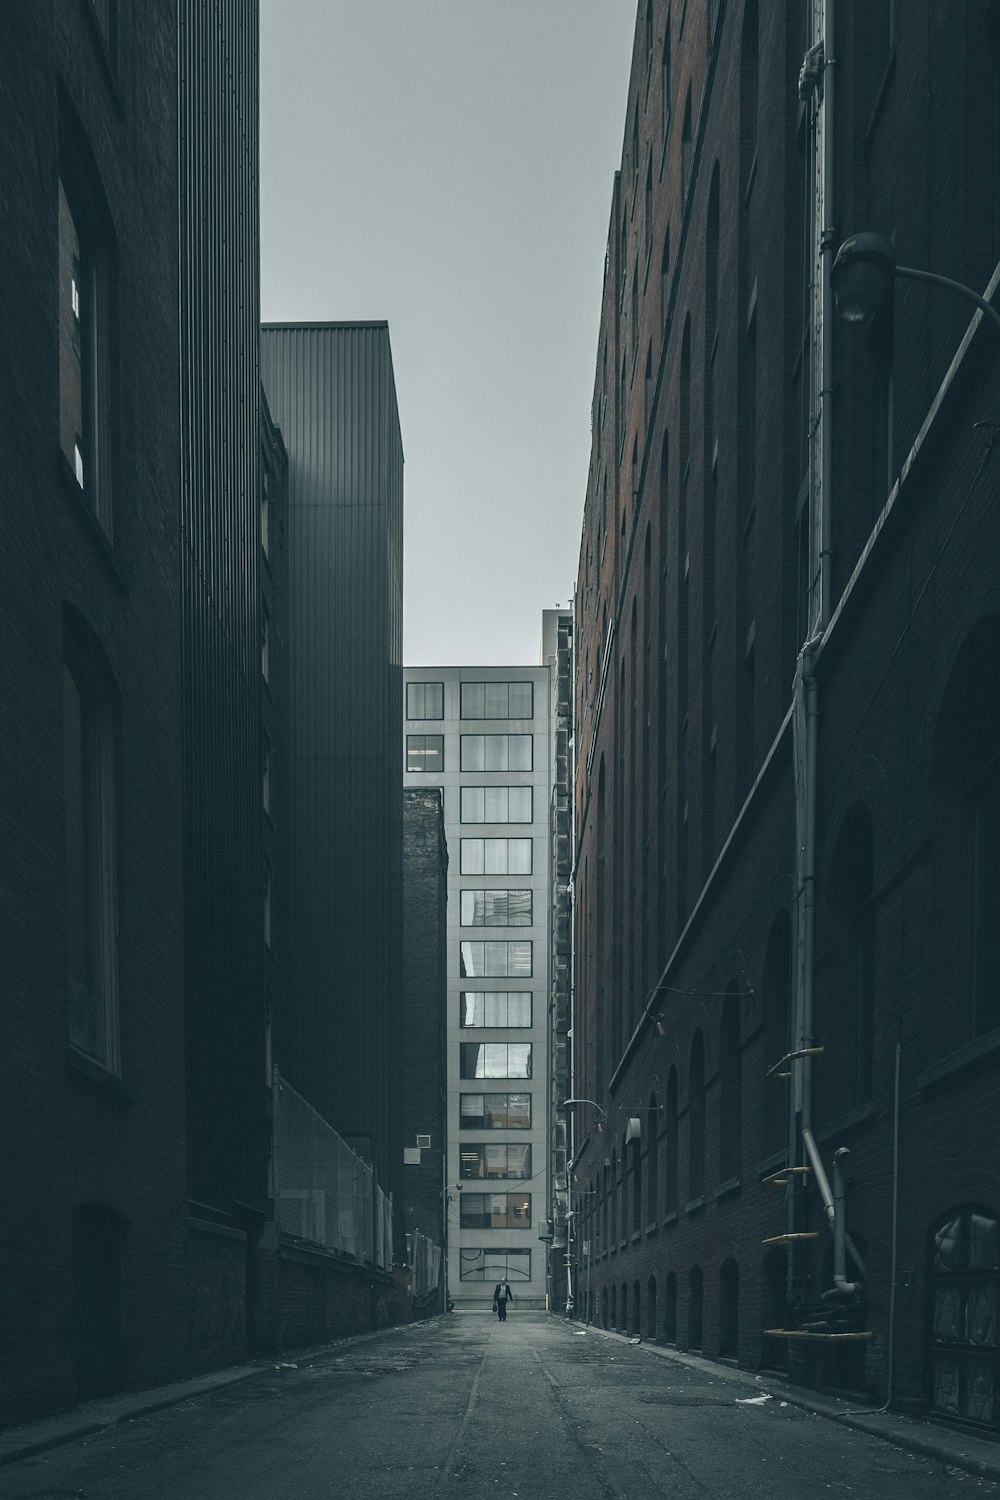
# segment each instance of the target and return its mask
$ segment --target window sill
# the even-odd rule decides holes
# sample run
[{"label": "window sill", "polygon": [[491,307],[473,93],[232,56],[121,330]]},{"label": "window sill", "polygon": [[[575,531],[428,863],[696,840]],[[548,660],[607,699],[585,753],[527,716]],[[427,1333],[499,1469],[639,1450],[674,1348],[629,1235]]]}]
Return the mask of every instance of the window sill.
[{"label": "window sill", "polygon": [[677,1224],[679,1217],[678,1212],[675,1210],[667,1213],[662,1222],[662,1227],[667,1228]]},{"label": "window sill", "polygon": [[642,1238],[642,1230],[634,1230],[630,1238],[630,1243],[634,1245],[640,1243]]},{"label": "window sill", "polygon": [[63,489],[74,512],[79,518],[118,592],[122,595],[128,594],[128,582],[114,547],[104,528],[87,502],[65,457],[60,451],[58,458]]},{"label": "window sill", "polygon": [[705,1207],[705,1196],[701,1194],[690,1200],[685,1206],[684,1212],[686,1216],[691,1217],[703,1211]]},{"label": "window sill", "polygon": [[829,1124],[815,1131],[817,1141],[827,1141],[835,1135],[840,1134],[862,1124],[873,1121],[877,1118],[877,1112],[874,1101],[870,1100],[856,1108],[843,1114]]},{"label": "window sill", "polygon": [[647,1237],[654,1234],[658,1231],[658,1225],[655,1220],[646,1225],[645,1234]]},{"label": "window sill", "polygon": [[96,1061],[71,1046],[66,1050],[66,1063],[70,1070],[86,1078],[119,1099],[123,1103],[132,1104],[132,1094],[121,1078]]},{"label": "window sill", "polygon": [[736,1194],[741,1190],[742,1184],[741,1177],[737,1175],[720,1183],[716,1193],[716,1201],[720,1201]]},{"label": "window sill", "polygon": [[996,1029],[957,1049],[939,1061],[922,1070],[917,1077],[917,1087],[923,1091],[950,1082],[953,1077],[982,1060],[991,1057],[1000,1050],[1000,1029]]},{"label": "window sill", "polygon": [[786,1166],[788,1154],[786,1148],[782,1148],[757,1162],[756,1175],[762,1180],[777,1170]]}]

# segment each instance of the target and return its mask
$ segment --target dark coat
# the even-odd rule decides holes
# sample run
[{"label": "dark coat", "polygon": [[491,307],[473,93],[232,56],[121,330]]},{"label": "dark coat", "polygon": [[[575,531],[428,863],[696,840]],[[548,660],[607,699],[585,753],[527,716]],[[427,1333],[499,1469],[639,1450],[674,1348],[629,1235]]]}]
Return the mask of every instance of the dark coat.
[{"label": "dark coat", "polygon": [[497,1282],[493,1295],[494,1306],[498,1303],[501,1289],[503,1286],[506,1290],[506,1301],[513,1301],[513,1294],[508,1282]]}]

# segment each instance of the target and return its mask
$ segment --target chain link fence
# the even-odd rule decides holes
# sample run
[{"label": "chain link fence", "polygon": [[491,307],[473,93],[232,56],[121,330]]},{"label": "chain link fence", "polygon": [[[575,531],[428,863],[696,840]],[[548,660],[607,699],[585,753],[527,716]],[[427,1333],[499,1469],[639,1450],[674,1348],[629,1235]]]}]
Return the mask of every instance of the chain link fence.
[{"label": "chain link fence", "polygon": [[331,1126],[274,1070],[273,1148],[274,1197],[278,1222],[283,1232],[387,1271],[393,1268],[392,1199],[376,1184],[374,1171],[342,1139]]}]

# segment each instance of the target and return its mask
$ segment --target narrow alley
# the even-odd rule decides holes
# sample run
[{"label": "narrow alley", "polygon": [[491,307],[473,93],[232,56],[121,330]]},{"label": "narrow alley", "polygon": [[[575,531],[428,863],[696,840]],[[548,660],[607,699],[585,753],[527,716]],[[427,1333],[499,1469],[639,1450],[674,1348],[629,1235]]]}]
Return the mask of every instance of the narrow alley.
[{"label": "narrow alley", "polygon": [[649,1497],[801,1500],[827,1494],[865,1500],[940,1500],[999,1492],[993,1483],[795,1406],[768,1390],[767,1381],[551,1318],[515,1310],[504,1326],[485,1313],[467,1313],[370,1336],[262,1370],[249,1378],[0,1468],[0,1492],[11,1500],[78,1497],[82,1500],[231,1500],[359,1500],[455,1496],[465,1500],[637,1500]]}]

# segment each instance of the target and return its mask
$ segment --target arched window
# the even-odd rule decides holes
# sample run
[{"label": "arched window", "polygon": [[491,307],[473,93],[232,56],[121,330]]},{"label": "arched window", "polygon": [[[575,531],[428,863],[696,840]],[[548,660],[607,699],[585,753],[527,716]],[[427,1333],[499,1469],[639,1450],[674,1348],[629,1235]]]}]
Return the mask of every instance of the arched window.
[{"label": "arched window", "polygon": [[823,1119],[828,1121],[867,1102],[871,1095],[875,957],[875,910],[873,894],[873,834],[870,816],[863,805],[855,804],[846,815],[833,852],[827,894],[826,971],[818,1009],[818,1040],[826,1048],[813,1073]]},{"label": "arched window", "polygon": [[642,1178],[641,1155],[641,1139],[635,1139],[629,1144],[631,1188],[631,1231],[633,1235],[638,1235],[642,1229]]},{"label": "arched window", "polygon": [[685,199],[691,186],[693,165],[692,99],[692,91],[689,83],[686,99],[682,129],[681,150],[682,194]]},{"label": "arched window", "polygon": [[677,1070],[672,1067],[669,1075],[666,1099],[665,1120],[665,1210],[667,1214],[676,1214],[679,1208],[678,1195],[679,1130],[678,1126],[679,1096]]},{"label": "arched window", "polygon": [[610,1304],[609,1323],[605,1326],[610,1326],[612,1329],[617,1328],[617,1285],[613,1284],[610,1291]]},{"label": "arched window", "polygon": [[638,1336],[641,1332],[641,1290],[639,1281],[637,1277],[633,1284],[631,1314],[628,1330],[630,1334]]},{"label": "arched window", "polygon": [[659,1110],[655,1092],[650,1098],[646,1114],[645,1129],[647,1157],[646,1186],[646,1220],[649,1227],[655,1226],[658,1218],[659,1148]]},{"label": "arched window", "polygon": [[617,1214],[618,1204],[618,1169],[617,1154],[613,1150],[610,1165],[610,1192],[609,1215],[609,1242],[608,1247],[612,1252],[617,1248],[619,1227]]},{"label": "arched window", "polygon": [[739,1336],[739,1294],[740,1280],[738,1266],[733,1258],[727,1258],[720,1267],[719,1286],[719,1355],[723,1357],[734,1357],[738,1356]]},{"label": "arched window", "polygon": [[930,951],[928,995],[934,997],[926,1036],[931,1060],[1000,1028],[1000,926],[996,915],[1000,908],[1000,617],[992,614],[979,622],[968,637],[952,671],[938,720],[932,774],[932,842],[936,940]]},{"label": "arched window", "polygon": [[695,1034],[691,1048],[689,1071],[689,1164],[688,1197],[691,1201],[702,1198],[705,1186],[705,1072],[703,1034],[698,1030]]},{"label": "arched window", "polygon": [[735,983],[731,983],[723,1005],[720,1032],[720,1134],[719,1177],[722,1184],[739,1176],[741,1160],[742,1094],[742,1068],[740,1002]]},{"label": "arched window", "polygon": [[[788,1326],[787,1273],[787,1252],[785,1248],[776,1246],[769,1249],[762,1262],[761,1282],[763,1313],[762,1327],[766,1330],[785,1330]],[[788,1370],[788,1339],[770,1337],[763,1340],[762,1353],[764,1363],[770,1367]]]},{"label": "arched window", "polygon": [[645,1325],[641,1335],[649,1340],[655,1340],[658,1334],[657,1323],[657,1287],[655,1275],[650,1275],[647,1282]]},{"label": "arched window", "polygon": [[[791,963],[790,920],[787,912],[781,911],[773,922],[765,955],[763,974],[763,1070],[764,1074],[791,1050],[790,1035],[790,967]],[[777,1153],[786,1146],[788,1126],[788,1101],[787,1080],[773,1075],[765,1076],[761,1116],[762,1152],[765,1156]]]},{"label": "arched window", "polygon": [[994,1433],[1000,1430],[1000,1326],[997,1311],[1000,1300],[1000,1220],[993,1211],[975,1206],[952,1210],[936,1225],[930,1234],[928,1276],[931,1300],[928,1358],[931,1404],[936,1413],[990,1429]]},{"label": "arched window", "polygon": [[703,1274],[699,1266],[694,1266],[689,1273],[688,1300],[688,1349],[701,1350],[703,1343],[703,1317],[704,1287]]},{"label": "arched window", "polygon": [[677,1278],[675,1272],[670,1272],[666,1278],[663,1335],[664,1341],[672,1344],[677,1342]]},{"label": "arched window", "polygon": [[621,1173],[620,1220],[616,1227],[620,1243],[624,1245],[627,1241],[629,1230],[628,1202],[629,1194],[630,1162],[630,1147],[627,1143],[623,1143],[621,1158]]}]

